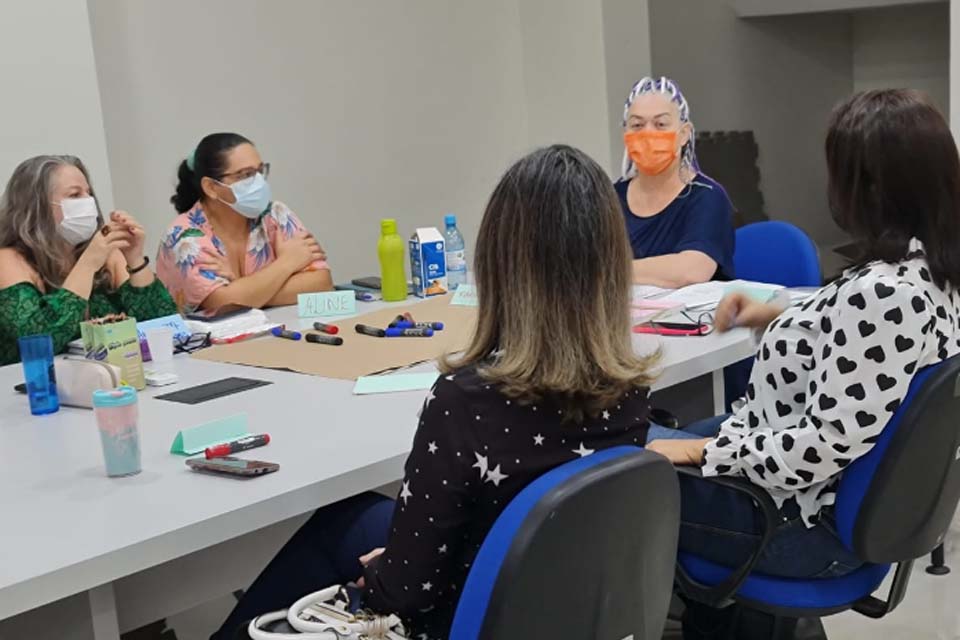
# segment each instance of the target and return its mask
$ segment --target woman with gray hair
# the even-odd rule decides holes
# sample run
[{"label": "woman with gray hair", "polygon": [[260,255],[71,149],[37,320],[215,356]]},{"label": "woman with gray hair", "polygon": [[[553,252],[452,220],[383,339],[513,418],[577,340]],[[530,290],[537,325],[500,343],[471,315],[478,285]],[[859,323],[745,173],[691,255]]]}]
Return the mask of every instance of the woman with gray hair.
[{"label": "woman with gray hair", "polygon": [[614,185],[622,208],[633,253],[633,279],[635,283],[675,288],[715,279],[726,280],[734,278],[733,261],[734,240],[731,203],[722,187],[699,171],[695,153],[695,134],[687,102],[676,83],[665,77],[655,78],[645,77],[634,85],[625,103],[623,118],[625,148],[621,179]]},{"label": "woman with gray hair", "polygon": [[149,268],[149,260],[143,253],[145,233],[140,224],[125,211],[113,211],[108,222],[104,222],[84,164],[77,157],[44,155],[27,159],[14,170],[0,201],[0,366],[19,361],[16,337],[35,334],[52,335],[55,352],[63,351],[69,342],[80,336],[80,321],[119,312],[144,320],[177,313],[173,300]]}]

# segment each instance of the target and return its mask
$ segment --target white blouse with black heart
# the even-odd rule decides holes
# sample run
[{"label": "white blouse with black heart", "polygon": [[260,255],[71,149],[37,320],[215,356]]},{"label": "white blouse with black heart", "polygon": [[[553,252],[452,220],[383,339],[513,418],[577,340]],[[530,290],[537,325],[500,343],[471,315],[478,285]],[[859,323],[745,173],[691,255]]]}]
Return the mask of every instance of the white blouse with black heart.
[{"label": "white blouse with black heart", "polygon": [[718,436],[705,446],[704,476],[739,475],[768,490],[779,506],[793,497],[806,524],[814,527],[821,509],[834,503],[836,481],[846,465],[869,451],[906,394],[916,369],[939,362],[960,352],[960,295],[954,288],[940,289],[933,281],[921,243],[914,238],[903,263],[874,262],[850,270],[802,304],[788,308],[763,334],[743,406],[722,424]]}]

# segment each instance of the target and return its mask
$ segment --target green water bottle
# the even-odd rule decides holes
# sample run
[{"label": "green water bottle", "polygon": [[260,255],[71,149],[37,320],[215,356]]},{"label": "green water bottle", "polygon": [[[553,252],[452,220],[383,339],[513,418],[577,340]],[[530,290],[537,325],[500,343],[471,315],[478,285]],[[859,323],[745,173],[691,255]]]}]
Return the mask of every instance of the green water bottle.
[{"label": "green water bottle", "polygon": [[395,219],[381,219],[381,235],[379,239],[377,248],[381,271],[381,288],[384,301],[404,301],[407,296],[407,286],[404,269],[405,242],[397,232],[397,224]]}]

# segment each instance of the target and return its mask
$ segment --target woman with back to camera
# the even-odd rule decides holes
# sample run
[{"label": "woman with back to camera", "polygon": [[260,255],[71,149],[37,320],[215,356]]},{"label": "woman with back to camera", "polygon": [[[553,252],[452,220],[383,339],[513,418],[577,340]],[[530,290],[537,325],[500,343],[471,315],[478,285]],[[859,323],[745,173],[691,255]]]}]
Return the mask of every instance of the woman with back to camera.
[{"label": "woman with back to camera", "polygon": [[[476,243],[475,269],[479,303],[477,328],[463,356],[443,362],[441,376],[425,400],[397,502],[367,493],[318,510],[263,571],[214,638],[229,638],[249,618],[282,607],[319,588],[364,577],[363,606],[378,612],[400,614],[414,637],[446,638],[463,584],[483,539],[504,507],[531,482],[555,466],[615,445],[643,445],[647,431],[649,371],[653,360],[634,356],[629,323],[630,253],[616,196],[603,170],[580,151],[560,145],[534,152],[513,165],[500,180],[487,205]],[[567,313],[575,305],[581,312]]]},{"label": "woman with back to camera", "polygon": [[25,160],[14,171],[0,200],[0,366],[19,361],[17,338],[24,335],[51,334],[55,353],[64,352],[69,342],[80,337],[80,323],[84,320],[124,312],[140,321],[173,314],[178,312],[168,292],[155,277],[144,254],[145,232],[134,217],[123,211],[113,211],[106,222],[101,213],[85,167],[77,157],[65,155],[42,155]]},{"label": "woman with back to camera", "polygon": [[656,78],[645,77],[634,85],[625,103],[623,119],[625,147],[621,179],[614,185],[620,201],[633,254],[633,279],[634,283],[674,288],[712,280],[728,280],[734,277],[733,259],[734,241],[731,203],[724,189],[716,182],[699,171],[695,153],[695,133],[687,102],[676,83],[665,77]]},{"label": "woman with back to camera", "polygon": [[[830,207],[836,223],[856,240],[861,250],[861,262],[805,302],[785,310],[735,294],[724,299],[717,310],[717,329],[744,326],[764,331],[744,403],[734,414],[702,422],[676,434],[689,439],[655,440],[648,446],[679,464],[702,465],[704,476],[730,475],[744,478],[770,492],[784,518],[754,570],[758,573],[789,577],[836,576],[851,572],[863,563],[837,537],[833,509],[838,479],[850,463],[867,454],[904,397],[916,371],[960,353],[960,161],[951,132],[941,114],[922,93],[909,90],[873,90],[854,95],[833,112],[826,141]],[[760,531],[751,506],[729,491],[706,482],[683,478],[680,548],[720,564],[738,567],[754,548]],[[732,612],[716,611],[692,604],[684,621],[688,638],[720,638]]]},{"label": "woman with back to camera", "polygon": [[292,211],[281,202],[273,200],[268,179],[270,164],[263,162],[255,146],[247,139],[235,133],[216,133],[205,136],[179,168],[177,190],[170,200],[179,214],[169,227],[160,245],[157,262],[158,274],[185,313],[194,313],[200,310],[208,314],[235,307],[260,307],[295,304],[300,293],[332,290],[333,286],[325,252]]}]

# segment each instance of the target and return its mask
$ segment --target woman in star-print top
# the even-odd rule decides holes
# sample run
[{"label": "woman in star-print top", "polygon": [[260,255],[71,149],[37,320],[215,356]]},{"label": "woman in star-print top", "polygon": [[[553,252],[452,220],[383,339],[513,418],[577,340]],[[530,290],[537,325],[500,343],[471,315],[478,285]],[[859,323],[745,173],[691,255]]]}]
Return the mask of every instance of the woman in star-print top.
[{"label": "woman in star-print top", "polygon": [[[904,90],[881,90],[857,94],[834,111],[826,143],[831,205],[837,223],[858,241],[865,259],[804,303],[783,310],[736,295],[723,300],[715,315],[718,330],[734,324],[764,330],[743,405],[732,414],[691,428],[690,439],[656,440],[649,446],[680,464],[702,464],[704,476],[730,475],[745,478],[769,491],[785,517],[755,569],[759,573],[791,577],[846,574],[862,564],[836,537],[832,507],[838,479],[849,463],[868,453],[904,397],[916,371],[960,353],[960,160],[946,121],[921,93]],[[685,479],[680,547],[716,562],[737,567],[759,539],[752,508],[707,482]]]},{"label": "woman in star-print top", "polygon": [[477,237],[475,267],[479,300],[476,333],[465,352],[441,363],[442,375],[425,399],[397,502],[368,493],[318,510],[262,573],[214,638],[225,638],[247,618],[287,606],[306,593],[363,577],[362,606],[381,613],[399,613],[413,638],[446,639],[461,590],[480,546],[499,514],[523,488],[553,467],[608,447],[646,443],[649,375],[654,358],[637,358],[631,345],[629,312],[631,255],[615,194],[602,169],[580,151],[561,145],[535,151],[508,170],[491,196]]}]

